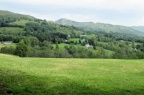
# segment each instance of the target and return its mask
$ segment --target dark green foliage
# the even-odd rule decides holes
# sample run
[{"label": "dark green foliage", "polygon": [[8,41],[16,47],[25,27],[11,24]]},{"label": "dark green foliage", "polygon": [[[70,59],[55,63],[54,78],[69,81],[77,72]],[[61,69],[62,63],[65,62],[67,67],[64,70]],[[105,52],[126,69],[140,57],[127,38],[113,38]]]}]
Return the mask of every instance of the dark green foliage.
[{"label": "dark green foliage", "polygon": [[140,44],[142,45],[137,45],[136,48],[143,52],[144,52],[144,44]]},{"label": "dark green foliage", "polygon": [[68,52],[67,50],[63,49],[64,50],[59,50],[55,51],[54,56],[55,54],[55,58],[71,58],[72,57]]},{"label": "dark green foliage", "polygon": [[59,49],[59,46],[57,41],[56,44],[56,49]]},{"label": "dark green foliage", "polygon": [[136,41],[132,40],[132,47],[134,50],[135,46],[135,42]]},{"label": "dark green foliage", "polygon": [[79,40],[79,44],[81,44],[81,40]]},{"label": "dark green foliage", "polygon": [[23,41],[23,40],[17,44],[15,51],[15,55],[17,55],[21,57],[27,57],[28,55],[28,50],[29,52],[28,47]]},{"label": "dark green foliage", "polygon": [[11,46],[10,47],[4,46],[6,47],[2,47],[0,52],[6,54],[14,54],[15,48]]}]

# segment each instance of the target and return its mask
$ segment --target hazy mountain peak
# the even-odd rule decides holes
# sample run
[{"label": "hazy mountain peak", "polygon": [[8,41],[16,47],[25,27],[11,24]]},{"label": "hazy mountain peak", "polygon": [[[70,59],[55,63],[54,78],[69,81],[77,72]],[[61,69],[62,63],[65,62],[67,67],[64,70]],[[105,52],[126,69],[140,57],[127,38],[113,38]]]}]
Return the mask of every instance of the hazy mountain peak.
[{"label": "hazy mountain peak", "polygon": [[131,28],[132,28],[139,31],[144,32],[144,26],[131,26]]}]

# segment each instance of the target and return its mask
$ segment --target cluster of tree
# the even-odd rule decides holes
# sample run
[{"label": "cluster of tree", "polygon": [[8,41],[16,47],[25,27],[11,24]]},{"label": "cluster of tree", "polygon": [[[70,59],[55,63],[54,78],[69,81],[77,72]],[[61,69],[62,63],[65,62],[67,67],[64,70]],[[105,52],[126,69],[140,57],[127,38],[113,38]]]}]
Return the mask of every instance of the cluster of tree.
[{"label": "cluster of tree", "polygon": [[11,23],[16,21],[16,18],[3,17],[0,16],[0,26],[4,27],[2,26],[5,24]]},{"label": "cluster of tree", "polygon": [[117,47],[115,51],[114,49],[110,55],[109,52],[109,51],[97,45],[95,49],[89,49],[82,46],[70,45],[64,47],[66,48],[62,49],[59,49],[59,45],[57,42],[55,48],[52,43],[53,42],[45,41],[41,42],[35,37],[28,37],[30,38],[25,37],[15,46],[17,47],[11,47],[13,46],[7,47],[2,47],[0,52],[3,53],[17,55],[21,57],[40,57],[57,58],[115,58],[120,59],[118,58],[127,59],[140,59],[144,58],[144,53],[142,49],[144,48],[144,45],[136,45],[136,47],[140,47],[140,49],[136,50],[131,49],[130,51],[129,47],[123,46]]},{"label": "cluster of tree", "polygon": [[0,27],[17,27],[24,28],[24,26],[15,24],[12,23],[18,20],[15,18],[4,17],[0,17]]},{"label": "cluster of tree", "polygon": [[9,47],[6,46],[6,47],[1,48],[1,53],[17,55],[21,57],[40,57],[57,58],[110,58],[110,57],[103,48],[98,48],[100,49],[96,52],[92,51],[94,50],[83,48],[85,47],[80,47],[72,45],[68,46],[65,46],[65,49],[60,50],[58,45],[54,48],[51,43],[47,42],[49,41],[45,41],[41,43],[40,42],[38,46],[31,47],[27,45],[28,43],[26,44],[24,40],[23,40],[19,42],[15,48],[11,46]]}]

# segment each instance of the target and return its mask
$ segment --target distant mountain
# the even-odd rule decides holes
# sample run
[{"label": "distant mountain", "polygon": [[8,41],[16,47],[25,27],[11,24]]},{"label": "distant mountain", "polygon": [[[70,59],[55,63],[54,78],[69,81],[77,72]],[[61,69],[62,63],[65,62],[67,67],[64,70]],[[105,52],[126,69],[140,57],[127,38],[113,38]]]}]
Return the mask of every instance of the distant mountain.
[{"label": "distant mountain", "polygon": [[20,14],[7,11],[1,10],[0,11],[0,18],[8,18],[21,19],[34,19],[34,17],[27,15]]},{"label": "distant mountain", "polygon": [[144,26],[133,26],[130,28],[132,28],[139,31],[144,32]]},{"label": "distant mountain", "polygon": [[91,31],[95,32],[97,31],[101,31],[109,33],[121,33],[125,35],[125,34],[130,35],[144,36],[144,33],[143,33],[140,31],[133,29],[134,28],[118,25],[114,25],[110,24],[100,23],[86,22],[78,22],[70,20],[63,18],[58,20],[57,19],[56,23],[59,24],[71,26],[74,26],[78,28],[81,28],[87,31]]}]

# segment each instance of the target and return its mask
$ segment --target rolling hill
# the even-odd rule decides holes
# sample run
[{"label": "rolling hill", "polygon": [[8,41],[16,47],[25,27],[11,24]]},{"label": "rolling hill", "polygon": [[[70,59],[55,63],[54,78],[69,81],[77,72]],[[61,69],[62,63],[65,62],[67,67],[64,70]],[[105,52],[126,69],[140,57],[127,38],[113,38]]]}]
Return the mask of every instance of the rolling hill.
[{"label": "rolling hill", "polygon": [[[18,54],[16,48],[6,47],[1,48],[1,53],[5,53],[17,55],[21,56],[38,57],[62,57],[83,58],[141,58],[139,59],[144,58],[143,52],[144,52],[143,46],[143,33],[135,30],[131,28],[125,26],[106,24],[101,23],[85,22],[78,22],[65,19],[61,19],[56,22],[49,22],[45,20],[37,19],[30,16],[18,14],[6,11],[1,11],[1,14],[2,18],[0,18],[0,41],[3,45],[3,41],[10,41],[16,43],[20,43],[21,45],[21,41],[26,47],[27,48],[24,52],[18,51]],[[140,51],[138,52],[133,52],[133,48],[135,48]],[[93,46],[90,48],[86,46],[91,45]],[[79,46],[80,47],[75,47],[75,46]],[[119,52],[119,51],[123,51],[124,52]],[[20,53],[24,53],[24,55],[22,54]],[[60,50],[63,49],[63,51]],[[11,51],[13,52],[8,52]]]},{"label": "rolling hill", "polygon": [[0,10],[0,18],[4,17],[7,18],[21,19],[34,19],[34,17],[27,15],[26,15],[15,13],[8,11]]},{"label": "rolling hill", "polygon": [[[67,26],[72,26],[82,29],[86,31],[97,32],[104,32],[114,34],[114,36],[120,35],[133,37],[138,36],[143,36],[144,38],[144,33],[142,31],[144,28],[142,27],[128,27],[119,25],[115,25],[102,23],[84,22],[78,22],[70,20],[64,18],[57,20],[55,23]],[[28,20],[33,20],[37,18],[32,17],[32,16],[20,14],[7,11],[0,10],[0,18],[3,19],[1,18],[10,19],[14,19],[12,20],[16,22],[12,23],[15,24],[25,26],[26,23],[31,22]],[[17,20],[14,20],[15,19]]]},{"label": "rolling hill", "polygon": [[64,25],[73,26],[78,27],[76,28],[81,28],[87,31],[94,31],[92,32],[100,31],[110,33],[120,33],[126,35],[133,35],[133,36],[135,35],[140,36],[144,36],[144,33],[129,27],[119,25],[115,25],[102,23],[85,22],[78,22],[70,20],[63,18],[58,20],[57,19],[56,23]]}]

